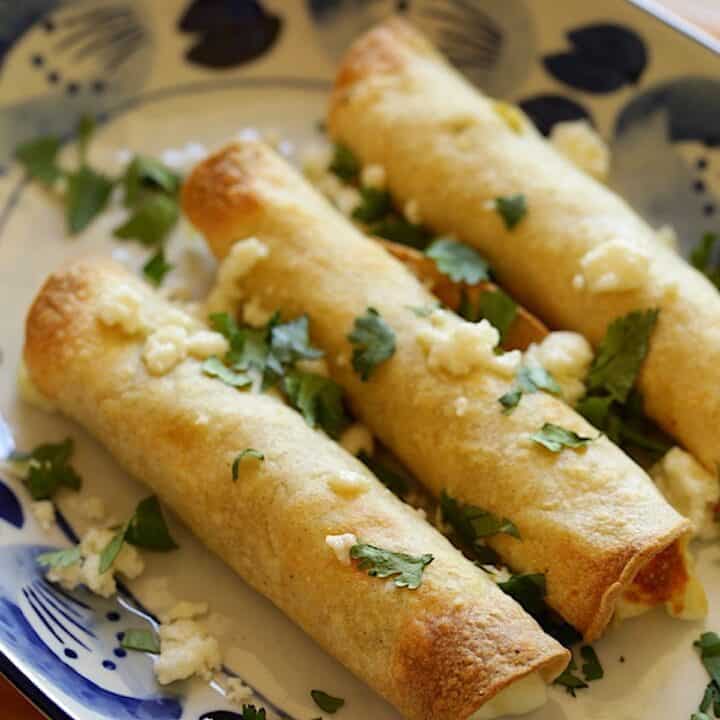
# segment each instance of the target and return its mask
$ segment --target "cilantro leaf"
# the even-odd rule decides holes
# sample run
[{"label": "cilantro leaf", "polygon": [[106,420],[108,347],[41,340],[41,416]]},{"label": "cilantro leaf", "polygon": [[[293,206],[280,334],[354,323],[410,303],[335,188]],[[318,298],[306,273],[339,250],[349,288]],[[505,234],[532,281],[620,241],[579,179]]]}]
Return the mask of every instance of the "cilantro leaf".
[{"label": "cilantro leaf", "polygon": [[392,356],[396,349],[394,331],[382,318],[375,308],[368,307],[365,314],[356,318],[352,332],[348,336],[348,340],[355,346],[352,357],[352,365],[363,381],[367,381],[378,365]]},{"label": "cilantro leaf", "polygon": [[334,152],[333,157],[328,169],[339,178],[346,182],[351,182],[358,178],[361,168],[360,163],[352,151],[345,144],[337,143],[334,147]]},{"label": "cilantro leaf", "polygon": [[28,177],[41,182],[49,186],[55,183],[63,174],[57,161],[57,157],[61,144],[60,138],[48,136],[31,140],[18,146],[15,151],[15,157],[22,165]]},{"label": "cilantro leaf", "polygon": [[390,194],[385,190],[372,187],[365,187],[360,190],[361,196],[361,203],[352,211],[352,218],[364,223],[373,223],[379,221],[389,213],[392,209],[392,200]]},{"label": "cilantro leaf", "polygon": [[588,645],[584,645],[580,649],[581,656],[585,662],[582,666],[582,670],[585,680],[589,682],[604,678],[604,671],[594,648]]},{"label": "cilantro leaf", "polygon": [[179,207],[176,199],[160,193],[153,193],[148,195],[134,207],[132,214],[121,225],[114,229],[113,235],[120,239],[133,239],[148,247],[156,246],[162,244],[177,222],[180,215]]},{"label": "cilantro leaf", "polygon": [[346,700],[340,698],[334,697],[320,690],[311,690],[311,697],[320,709],[329,714],[333,714],[343,706]]},{"label": "cilantro leaf", "polygon": [[138,504],[134,513],[127,525],[125,540],[132,545],[153,551],[160,552],[171,551],[179,547],[171,537],[158,500],[156,496],[149,496]]},{"label": "cilantro leaf", "polygon": [[379,237],[389,240],[393,242],[419,249],[425,249],[432,238],[432,233],[426,228],[419,224],[415,224],[396,214],[389,214],[389,215],[370,226],[368,230],[370,234]]},{"label": "cilantro leaf", "polygon": [[506,581],[498,583],[498,587],[518,602],[527,612],[535,617],[542,616],[546,609],[544,598],[546,594],[546,582],[545,575],[541,573],[514,574]]},{"label": "cilantro leaf", "polygon": [[572,431],[551,423],[545,423],[540,430],[534,433],[530,436],[532,440],[548,449],[552,452],[556,453],[560,452],[563,448],[568,448],[575,449],[583,447],[597,438],[583,437]]},{"label": "cilantro leaf", "polygon": [[259,461],[264,461],[265,457],[263,453],[253,448],[245,448],[236,456],[232,464],[232,477],[233,481],[237,481],[239,477],[240,464],[245,457],[251,457],[256,459]]},{"label": "cilantro leaf", "polygon": [[451,497],[447,492],[443,490],[440,504],[443,520],[449,523],[462,541],[471,548],[484,555],[487,548],[481,541],[486,538],[499,534],[508,534],[520,540],[519,530],[513,522],[506,518],[501,518],[490,512],[470,504],[465,504]]},{"label": "cilantro leaf", "polygon": [[103,549],[100,554],[100,560],[98,572],[102,574],[108,571],[117,557],[125,540],[128,527],[127,522],[118,529],[116,533]]},{"label": "cilantro leaf", "polygon": [[69,462],[74,450],[74,443],[70,437],[60,443],[48,443],[39,445],[29,453],[13,453],[10,457],[11,462],[24,464],[25,473],[24,482],[33,499],[37,501],[51,498],[58,489],[63,486],[76,490],[80,489],[82,482],[81,478]]},{"label": "cilantro leaf", "polygon": [[382,483],[395,494],[399,496],[405,495],[408,491],[408,480],[407,476],[402,474],[388,464],[368,455],[365,451],[361,451],[358,455],[358,459],[365,464]]},{"label": "cilantro leaf", "polygon": [[317,359],[324,355],[323,351],[312,346],[309,339],[309,325],[307,316],[303,315],[288,323],[280,323],[273,326],[271,330],[271,346],[274,356],[282,363],[287,364],[292,363],[299,359]]},{"label": "cilantro leaf", "polygon": [[254,705],[242,705],[242,714],[240,720],[266,720],[266,712],[264,708],[257,709]]},{"label": "cilantro leaf", "polygon": [[167,196],[177,197],[181,183],[181,177],[172,170],[156,159],[142,155],[136,155],[126,169],[122,179],[124,191],[124,203],[127,208],[137,207],[148,193],[159,191]]},{"label": "cilantro leaf", "polygon": [[148,629],[128,629],[123,632],[123,636],[121,642],[121,647],[127,650],[139,651],[154,654],[159,654],[161,650],[158,636],[152,631]]},{"label": "cilantro leaf", "polygon": [[496,198],[495,203],[495,208],[502,218],[507,229],[511,230],[523,219],[527,212],[527,204],[525,196],[522,193],[510,196]]},{"label": "cilantro leaf", "polygon": [[70,234],[77,234],[86,228],[98,214],[104,210],[109,200],[113,185],[113,181],[104,175],[97,172],[86,166],[82,166],[77,171],[67,174],[67,188],[65,197],[66,207],[66,223]]},{"label": "cilantro leaf", "polygon": [[713,681],[720,686],[720,636],[713,632],[705,632],[700,635],[700,638],[692,644],[700,650],[700,658],[706,670]]},{"label": "cilantro leaf", "polygon": [[341,387],[331,379],[317,374],[291,370],[284,376],[284,389],[291,405],[301,412],[307,423],[312,427],[319,426],[332,437],[337,437],[342,430],[346,427],[349,421],[343,406],[342,393]]},{"label": "cilantro leaf", "polygon": [[565,687],[567,693],[576,698],[576,690],[585,689],[590,686],[580,678],[575,676],[572,671],[576,668],[569,666],[574,665],[572,661],[570,665],[555,679],[554,684]]},{"label": "cilantro leaf", "polygon": [[440,307],[440,303],[436,303],[436,304],[424,306],[406,306],[408,310],[409,310],[418,317],[423,318],[427,318]]},{"label": "cilantro leaf", "polygon": [[202,371],[208,376],[217,378],[226,384],[238,388],[246,387],[252,384],[252,380],[247,374],[237,372],[229,368],[216,356],[212,356],[205,360],[202,366]]},{"label": "cilantro leaf", "polygon": [[501,343],[504,340],[517,315],[517,303],[501,289],[484,291],[478,298],[477,306],[473,308],[465,292],[461,293],[461,303],[458,313],[467,320],[475,323],[484,318],[499,331]]},{"label": "cilantro leaf", "polygon": [[626,400],[634,384],[639,371],[648,351],[650,336],[655,326],[659,312],[656,308],[644,311],[635,311],[613,321],[609,326],[590,369],[587,381],[588,391],[604,390],[621,403]]},{"label": "cilantro leaf", "polygon": [[39,565],[54,568],[65,568],[77,564],[81,559],[80,546],[73,546],[73,547],[60,550],[43,553],[37,556],[36,560]]},{"label": "cilantro leaf", "polygon": [[78,149],[79,158],[81,165],[85,165],[90,141],[96,129],[96,121],[94,117],[86,114],[81,117],[77,127]]},{"label": "cilantro leaf", "polygon": [[713,716],[720,717],[720,688],[715,682],[711,680],[706,687],[704,694],[698,709],[700,714],[694,714],[692,718],[701,717],[708,718],[708,716],[704,713],[712,707]]},{"label": "cilantro leaf", "polygon": [[166,261],[164,250],[161,248],[144,264],[142,270],[144,275],[151,284],[157,286],[161,285],[166,274],[173,269],[173,265]]},{"label": "cilantro leaf", "polygon": [[369,544],[357,543],[351,547],[350,554],[351,558],[358,560],[358,569],[367,571],[368,575],[382,578],[393,577],[393,581],[396,586],[402,588],[415,589],[419,587],[422,581],[422,575],[426,566],[430,564],[434,558],[432,554],[424,554],[420,556],[413,556],[405,553],[386,550]]},{"label": "cilantro leaf", "polygon": [[499,398],[499,401],[505,409],[504,412],[508,413],[512,411],[519,403],[523,394],[531,394],[540,391],[545,391],[556,395],[560,393],[561,389],[559,385],[552,375],[541,366],[537,365],[523,365],[519,370],[517,374],[517,385],[510,391]]},{"label": "cilantro leaf", "polygon": [[434,260],[439,271],[455,282],[464,282],[470,285],[489,279],[489,266],[485,259],[474,249],[449,237],[441,237],[432,242],[425,252],[427,256]]}]

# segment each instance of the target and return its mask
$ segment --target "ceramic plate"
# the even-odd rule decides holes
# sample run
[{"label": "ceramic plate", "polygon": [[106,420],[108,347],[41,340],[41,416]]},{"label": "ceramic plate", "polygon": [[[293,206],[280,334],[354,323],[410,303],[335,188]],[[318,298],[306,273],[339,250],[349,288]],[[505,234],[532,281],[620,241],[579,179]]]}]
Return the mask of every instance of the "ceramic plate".
[{"label": "ceramic plate", "polygon": [[[70,134],[80,114],[91,113],[101,122],[92,149],[92,164],[117,172],[129,152],[146,152],[176,163],[190,161],[245,127],[276,131],[287,155],[316,135],[336,61],[353,36],[396,9],[426,30],[471,80],[492,93],[519,102],[544,133],[557,121],[588,117],[612,146],[612,183],[654,226],[674,225],[686,254],[702,233],[716,228],[720,204],[720,62],[708,37],[684,35],[645,10],[619,0],[588,4],[567,0],[366,0],[161,0],[0,0],[0,454],[71,435],[77,442],[75,464],[83,475],[86,493],[104,498],[118,520],[127,517],[144,491],[84,431],[60,417],[33,410],[18,399],[15,383],[25,312],[45,276],[68,257],[108,253],[137,268],[146,253],[109,239],[118,215],[107,212],[77,239],[64,236],[61,212],[39,188],[26,184],[12,158],[17,144],[43,133]],[[227,674],[241,676],[272,718],[317,718],[308,690],[317,686],[346,699],[343,720],[398,718],[396,712],[322,651],[266,600],[254,593],[174,521],[172,528],[182,550],[158,557],[147,554],[147,572],[116,599],[106,601],[82,592],[63,594],[45,582],[33,559],[42,548],[66,545],[86,528],[71,497],[61,499],[57,527],[43,532],[29,510],[29,498],[20,484],[5,476],[0,483],[0,669],[53,719],[234,718],[220,687],[196,680],[161,689],[154,681],[149,657],[119,649],[118,634],[131,624],[152,623],[161,596],[210,602],[213,631],[222,639]],[[702,626],[670,620],[659,611],[621,625],[595,646],[605,668],[605,678],[574,699],[555,687],[546,707],[531,718],[639,720],[688,717],[700,699],[707,678],[691,646]],[[188,228],[181,228],[168,248],[176,267],[167,284],[190,284],[199,298],[212,278],[214,263]],[[720,548],[710,545],[698,548],[700,574],[710,592],[709,628],[720,628]]]}]

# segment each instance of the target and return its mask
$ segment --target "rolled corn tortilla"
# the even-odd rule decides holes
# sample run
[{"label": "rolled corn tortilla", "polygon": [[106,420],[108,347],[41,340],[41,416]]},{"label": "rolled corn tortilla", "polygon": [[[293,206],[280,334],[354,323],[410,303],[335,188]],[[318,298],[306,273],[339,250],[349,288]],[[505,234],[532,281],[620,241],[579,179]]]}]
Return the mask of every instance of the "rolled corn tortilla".
[{"label": "rolled corn tortilla", "polygon": [[[251,270],[237,277],[233,297],[292,315],[308,313],[315,342],[325,350],[332,377],[343,386],[357,415],[436,496],[442,493],[514,521],[522,540],[500,534],[489,541],[514,571],[546,573],[549,604],[590,640],[599,636],[610,620],[618,600],[641,568],[657,555],[663,567],[650,570],[652,588],[642,596],[669,604],[676,613],[683,615],[685,586],[695,584],[678,540],[690,525],[667,504],[644,471],[563,402],[543,392],[525,396],[512,414],[503,414],[499,398],[514,386],[513,374],[489,348],[485,357],[472,356],[479,349],[474,325],[442,310],[421,318],[411,308],[432,306],[436,301],[409,271],[378,244],[361,234],[281,158],[257,142],[230,144],[199,165],[184,184],[183,208],[218,257],[242,255],[247,243],[262,243],[266,250]],[[377,368],[366,383],[351,367],[348,334],[367,307],[375,308],[395,332],[396,353]],[[551,453],[529,438],[547,421],[594,439],[585,450]],[[476,364],[465,373],[456,371],[467,364]],[[462,414],[456,411],[458,400],[466,407]]]},{"label": "rolled corn tortilla", "polygon": [[[720,294],[702,274],[656,240],[656,234],[620,197],[570,163],[545,140],[518,108],[485,96],[454,70],[423,36],[402,20],[391,20],[360,38],[349,50],[339,70],[329,112],[330,134],[350,147],[363,162],[383,165],[389,188],[399,202],[416,201],[424,221],[438,232],[450,233],[481,251],[491,264],[501,285],[552,327],[580,332],[597,346],[611,321],[635,309],[660,308],[660,314],[639,379],[647,413],[714,473],[720,460],[720,393],[713,391],[720,386]],[[514,228],[508,230],[495,207],[495,199],[523,193],[528,213]]]},{"label": "rolled corn tortilla", "polygon": [[[393,495],[359,462],[326,436],[309,428],[300,415],[272,396],[239,391],[203,374],[200,361],[189,356],[163,374],[147,371],[147,336],[165,327],[184,327],[192,337],[196,323],[118,265],[105,261],[82,261],[48,278],[27,317],[24,357],[31,379],[42,394],[95,435],[128,471],[145,481],[194,533],[252,586],[267,597],[334,656],[397,707],[406,718],[417,720],[493,717],[492,708],[532,709],[544,696],[544,682],[552,680],[566,665],[569,654],[442,536]],[[337,557],[325,538],[349,534],[381,548],[434,557],[416,591],[392,586],[392,581],[369,576],[348,558]],[[264,454],[264,460],[244,459],[235,483],[230,469],[237,454],[249,446]]]}]

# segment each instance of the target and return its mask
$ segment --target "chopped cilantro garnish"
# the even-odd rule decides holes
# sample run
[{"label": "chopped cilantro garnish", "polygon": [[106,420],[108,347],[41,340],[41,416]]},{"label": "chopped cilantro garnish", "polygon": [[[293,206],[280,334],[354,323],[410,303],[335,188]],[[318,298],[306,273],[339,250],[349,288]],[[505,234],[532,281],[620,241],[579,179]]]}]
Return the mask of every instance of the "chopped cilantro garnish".
[{"label": "chopped cilantro garnish", "polygon": [[585,689],[589,687],[587,683],[572,673],[577,669],[577,667],[573,657],[571,659],[566,669],[555,679],[554,684],[564,687],[567,693],[576,698],[576,690]]},{"label": "chopped cilantro garnish", "polygon": [[73,547],[60,550],[43,553],[37,556],[36,561],[42,566],[54,568],[65,568],[77,564],[81,559],[80,546],[73,546]]},{"label": "chopped cilantro garnish", "polygon": [[229,368],[217,356],[213,356],[204,361],[202,368],[203,372],[210,377],[214,377],[233,387],[240,388],[246,387],[252,384],[252,379],[245,373],[237,372]]},{"label": "chopped cilantro garnish", "polygon": [[153,158],[141,155],[136,155],[126,168],[122,180],[124,192],[124,203],[126,207],[131,208],[137,207],[148,195],[159,191],[168,197],[177,197],[182,181],[179,175],[159,161]]},{"label": "chopped cilantro garnish", "polygon": [[72,438],[68,438],[62,442],[42,444],[33,449],[30,453],[13,452],[7,459],[17,467],[33,499],[37,501],[51,498],[60,487],[68,487],[74,490],[79,490],[82,483],[81,478],[69,462],[75,448]]},{"label": "chopped cilantro garnish", "polygon": [[705,713],[712,708],[714,717],[720,717],[720,638],[715,632],[704,632],[694,644],[700,651],[700,658],[711,679],[707,686],[697,712],[692,718],[710,718]]},{"label": "chopped cilantro garnish", "polygon": [[253,705],[242,705],[242,713],[239,720],[266,720],[266,710],[263,708],[257,708]]},{"label": "chopped cilantro garnish", "polygon": [[80,165],[85,165],[87,161],[87,155],[91,138],[96,128],[96,122],[95,118],[89,115],[83,115],[80,119],[77,130],[78,153]]},{"label": "chopped cilantro garnish", "polygon": [[320,709],[329,714],[333,714],[343,706],[345,702],[344,699],[334,697],[320,690],[311,690],[311,697]]},{"label": "chopped cilantro garnish", "polygon": [[532,365],[528,366],[522,366],[517,373],[517,384],[513,389],[499,398],[499,401],[505,409],[504,412],[509,413],[518,405],[523,394],[531,394],[540,391],[545,391],[556,395],[560,393],[561,389],[559,385],[552,375],[542,367],[538,365]]},{"label": "chopped cilantro garnish", "polygon": [[361,168],[360,163],[352,151],[346,146],[338,142],[334,148],[334,152],[332,160],[329,166],[329,170],[342,180],[346,182],[351,182],[358,178]]},{"label": "chopped cilantro garnish", "polygon": [[395,214],[389,214],[388,216],[370,226],[368,230],[370,234],[389,240],[396,243],[419,249],[425,249],[432,238],[432,233],[423,226],[419,224],[414,224],[405,219],[405,218]]},{"label": "chopped cilantro garnish", "polygon": [[551,423],[545,423],[540,430],[534,433],[530,436],[532,440],[548,449],[552,452],[556,453],[560,452],[563,448],[577,449],[585,446],[597,438],[584,437],[572,431]]},{"label": "chopped cilantro garnish", "polygon": [[176,198],[159,193],[152,193],[143,198],[138,204],[132,207],[132,212],[125,222],[113,231],[114,236],[120,239],[131,239],[149,247],[162,245],[179,219],[180,211]]},{"label": "chopped cilantro garnish", "polygon": [[382,578],[393,577],[393,581],[396,586],[402,588],[415,589],[421,585],[423,571],[435,558],[430,554],[415,556],[400,552],[395,552],[364,543],[356,543],[350,550],[351,558],[358,560],[358,569],[367,571],[368,575]]},{"label": "chopped cilantro garnish", "polygon": [[99,572],[103,573],[109,570],[123,546],[124,541],[147,550],[164,552],[176,549],[178,546],[171,537],[161,510],[159,502],[155,496],[149,496],[138,504],[132,517],[118,529],[113,537],[101,552]]},{"label": "chopped cilantro garnish", "polygon": [[265,457],[263,453],[253,448],[245,448],[236,456],[232,464],[232,477],[233,481],[237,481],[239,477],[240,465],[245,457],[250,457],[260,461],[264,461]]},{"label": "chopped cilantro garnish", "polygon": [[650,336],[655,326],[659,313],[657,309],[642,311],[634,311],[623,317],[617,319],[610,324],[591,367],[587,380],[588,391],[604,391],[620,402],[625,402],[634,384],[639,371],[648,351]]},{"label": "chopped cilantro garnish", "polygon": [[161,248],[145,263],[142,269],[144,275],[149,282],[156,286],[161,285],[166,274],[172,270],[173,266],[166,261],[164,250]]},{"label": "chopped cilantro garnish", "polygon": [[349,420],[344,410],[341,387],[331,379],[321,375],[297,370],[289,370],[284,378],[283,387],[291,405],[300,411],[308,424],[312,427],[318,426],[333,437],[337,437],[347,425]]},{"label": "chopped cilantro garnish", "polygon": [[504,340],[517,315],[517,305],[512,298],[499,289],[482,292],[475,307],[471,303],[466,292],[461,294],[461,304],[457,314],[474,323],[484,318],[497,329],[500,335],[500,343]]},{"label": "chopped cilantro garnish", "polygon": [[309,325],[307,316],[303,315],[290,322],[274,324],[271,329],[271,345],[274,356],[282,363],[287,364],[292,363],[299,359],[317,359],[324,355],[323,351],[312,346],[309,339]]},{"label": "chopped cilantro garnish", "polygon": [[28,177],[50,186],[63,175],[62,171],[57,161],[57,157],[61,143],[59,138],[51,136],[36,138],[17,147],[15,153],[16,158],[23,166]]},{"label": "chopped cilantro garnish", "polygon": [[396,348],[394,331],[383,319],[375,308],[368,307],[364,315],[356,318],[352,332],[348,336],[348,340],[355,346],[352,356],[352,365],[363,381],[367,381],[377,366],[392,356]]},{"label": "chopped cilantro garnish", "polygon": [[582,670],[585,680],[589,682],[604,678],[604,671],[596,652],[592,646],[585,645],[580,648],[580,653],[583,660]]},{"label": "chopped cilantro garnish", "polygon": [[464,504],[453,498],[444,490],[441,496],[441,510],[444,521],[450,524],[460,540],[472,550],[479,562],[492,564],[497,562],[497,557],[493,550],[483,543],[483,539],[499,534],[508,534],[520,540],[520,534],[514,523],[509,519],[499,517],[490,512],[470,504]]},{"label": "chopped cilantro garnish", "polygon": [[425,252],[427,256],[434,260],[439,271],[455,282],[462,282],[472,285],[489,279],[489,265],[476,250],[449,237],[442,237],[432,242]]},{"label": "chopped cilantro garnish", "polygon": [[104,210],[108,203],[113,186],[113,180],[87,166],[82,166],[77,171],[66,174],[67,186],[65,195],[66,211],[66,222],[70,234],[77,234],[86,228],[98,214]]},{"label": "chopped cilantro garnish", "polygon": [[384,462],[377,458],[369,456],[366,452],[361,451],[358,456],[359,460],[364,463],[383,484],[394,493],[399,496],[405,495],[408,491],[409,480],[406,474],[404,474],[387,462]]},{"label": "chopped cilantro garnish", "polygon": [[522,194],[496,198],[495,203],[495,207],[497,211],[502,218],[507,229],[512,230],[523,218],[527,212],[527,205],[525,196]]},{"label": "chopped cilantro garnish", "polygon": [[409,310],[418,317],[425,318],[429,317],[434,312],[441,306],[437,303],[433,305],[421,306],[406,306],[408,310]]},{"label": "chopped cilantro garnish", "polygon": [[148,629],[128,629],[123,632],[123,636],[121,642],[121,647],[127,650],[139,651],[154,654],[159,654],[161,649],[158,636],[152,631]]},{"label": "chopped cilantro garnish", "polygon": [[392,199],[389,193],[385,190],[379,189],[372,187],[365,187],[361,189],[361,203],[353,211],[352,216],[354,219],[367,224],[380,221],[392,211]]}]

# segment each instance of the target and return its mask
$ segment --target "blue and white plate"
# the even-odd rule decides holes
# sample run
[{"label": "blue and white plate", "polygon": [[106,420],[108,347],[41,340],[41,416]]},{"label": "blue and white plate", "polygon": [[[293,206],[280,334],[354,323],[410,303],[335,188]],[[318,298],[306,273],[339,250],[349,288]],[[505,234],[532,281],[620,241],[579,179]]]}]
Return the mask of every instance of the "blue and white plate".
[{"label": "blue and white plate", "polygon": [[[18,397],[15,382],[26,310],[45,276],[67,258],[104,252],[137,267],[144,261],[142,252],[110,240],[118,215],[107,212],[77,239],[66,238],[60,209],[37,187],[26,184],[12,158],[17,144],[41,134],[69,135],[82,113],[93,113],[101,122],[92,150],[92,164],[117,171],[130,151],[161,155],[173,163],[191,160],[246,127],[276,131],[287,154],[316,135],[336,62],[354,36],[394,10],[405,14],[429,34],[472,81],[493,93],[519,102],[545,133],[558,121],[587,117],[607,139],[613,151],[611,182],[654,226],[674,225],[685,253],[704,232],[719,228],[720,189],[720,48],[708,37],[683,34],[643,8],[619,0],[591,3],[559,0],[297,0],[0,0],[0,453],[71,435],[77,442],[75,464],[83,475],[86,493],[104,498],[118,520],[128,516],[144,489],[118,469],[112,458],[76,425],[26,406]],[[121,650],[117,635],[130,625],[151,624],[162,595],[211,603],[211,625],[222,642],[227,673],[244,679],[271,717],[305,720],[319,716],[308,691],[316,686],[347,700],[339,716],[347,720],[390,720],[398,717],[393,709],[329,657],[267,601],[251,590],[173,520],[181,551],[157,557],[147,554],[147,571],[117,599],[106,601],[85,592],[64,593],[44,582],[33,558],[46,547],[66,544],[87,528],[70,497],[60,501],[62,523],[47,533],[35,522],[25,490],[8,476],[0,479],[0,670],[54,720],[236,718],[220,687],[195,680],[161,689],[154,681],[148,656]],[[701,625],[672,621],[658,611],[625,623],[596,645],[606,676],[574,700],[558,688],[533,720],[649,720],[690,717],[707,680],[691,645]],[[199,296],[212,278],[214,263],[188,228],[180,228],[168,251],[177,268],[167,284],[191,284]],[[700,572],[710,594],[709,628],[720,628],[720,549],[712,544],[698,549]]]}]

